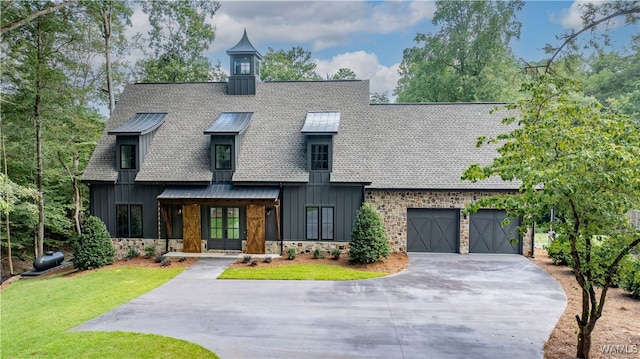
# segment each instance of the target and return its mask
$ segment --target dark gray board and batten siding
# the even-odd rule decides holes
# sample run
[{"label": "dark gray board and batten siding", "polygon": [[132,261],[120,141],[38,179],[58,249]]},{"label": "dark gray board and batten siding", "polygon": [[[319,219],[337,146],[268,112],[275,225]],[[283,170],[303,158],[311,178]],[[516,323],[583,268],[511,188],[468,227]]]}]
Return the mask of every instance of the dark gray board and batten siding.
[{"label": "dark gray board and batten siding", "polygon": [[362,185],[311,185],[305,186],[292,186],[284,185],[282,194],[283,212],[282,218],[283,234],[283,240],[306,240],[306,227],[305,215],[307,206],[326,206],[334,208],[334,241],[341,242],[351,241],[352,227],[355,222],[357,212],[364,200]]},{"label": "dark gray board and batten siding", "polygon": [[[104,184],[92,183],[90,186],[91,210],[92,215],[99,217],[105,222],[111,236],[115,238],[117,233],[116,214],[116,205],[142,205],[143,227],[143,238],[158,238],[158,217],[157,197],[165,188],[159,185],[123,184]],[[121,176],[126,172],[124,171],[119,174]]]}]

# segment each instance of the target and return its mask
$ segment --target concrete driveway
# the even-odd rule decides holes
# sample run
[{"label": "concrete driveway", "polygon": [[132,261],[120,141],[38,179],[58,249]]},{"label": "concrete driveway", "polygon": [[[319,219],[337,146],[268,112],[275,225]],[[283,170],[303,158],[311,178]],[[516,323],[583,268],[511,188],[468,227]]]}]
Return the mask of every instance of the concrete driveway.
[{"label": "concrete driveway", "polygon": [[78,327],[74,331],[129,331],[158,334],[191,341],[209,349],[224,358],[541,358],[545,342],[565,308],[566,298],[560,285],[544,271],[520,255],[411,254],[409,268],[401,273],[383,278],[360,281],[243,281],[215,279],[232,261],[224,259],[202,259],[168,283]]}]

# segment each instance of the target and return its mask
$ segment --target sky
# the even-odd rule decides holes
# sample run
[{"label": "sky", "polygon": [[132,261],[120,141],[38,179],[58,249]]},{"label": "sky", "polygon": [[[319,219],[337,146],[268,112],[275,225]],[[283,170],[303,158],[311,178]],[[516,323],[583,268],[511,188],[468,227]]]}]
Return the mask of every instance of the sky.
[{"label": "sky", "polygon": [[[434,1],[419,0],[415,1],[220,1],[221,6],[211,21],[216,29],[216,37],[207,54],[214,64],[219,60],[225,72],[229,74],[229,59],[225,52],[240,40],[245,28],[252,44],[262,55],[266,54],[269,48],[289,50],[294,46],[300,46],[310,51],[317,65],[316,70],[321,76],[336,73],[339,68],[346,67],[354,71],[358,79],[369,79],[371,92],[386,93],[391,97],[399,77],[398,70],[404,49],[415,46],[414,39],[417,33],[433,33],[437,30],[431,22],[436,6]],[[556,35],[581,26],[577,1],[526,1],[523,10],[518,13],[518,19],[522,24],[520,39],[512,42],[511,46],[517,57],[529,61],[542,60],[545,56],[543,48],[546,43],[559,44]],[[615,46],[628,46],[631,33],[640,33],[640,24],[614,31]],[[132,32],[146,33],[149,28],[145,15],[136,8],[132,21],[133,25]]]}]

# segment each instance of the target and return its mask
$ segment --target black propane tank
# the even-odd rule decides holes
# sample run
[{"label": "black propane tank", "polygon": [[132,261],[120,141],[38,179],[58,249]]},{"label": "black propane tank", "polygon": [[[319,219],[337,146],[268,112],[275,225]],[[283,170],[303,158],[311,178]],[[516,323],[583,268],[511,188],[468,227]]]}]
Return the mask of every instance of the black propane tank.
[{"label": "black propane tank", "polygon": [[62,252],[56,252],[48,251],[45,256],[40,257],[36,259],[33,263],[35,270],[40,271],[44,271],[55,267],[61,264],[64,260],[64,256]]}]

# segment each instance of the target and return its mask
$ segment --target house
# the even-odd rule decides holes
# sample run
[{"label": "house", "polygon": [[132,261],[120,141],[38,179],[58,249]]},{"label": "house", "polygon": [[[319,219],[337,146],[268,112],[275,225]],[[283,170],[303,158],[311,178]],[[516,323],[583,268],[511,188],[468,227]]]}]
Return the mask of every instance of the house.
[{"label": "house", "polygon": [[91,213],[105,221],[117,249],[154,245],[164,250],[189,252],[232,251],[247,253],[278,253],[292,245],[302,250],[348,248],[357,211],[364,201],[374,204],[382,216],[393,251],[512,253],[531,254],[531,235],[514,242],[517,219],[506,228],[500,227],[506,212],[486,209],[468,216],[461,213],[465,205],[479,197],[518,190],[518,185],[496,179],[477,183],[461,182],[460,175],[472,162],[488,163],[497,154],[493,148],[474,148],[478,137],[506,132],[500,121],[506,114],[505,109],[489,114],[498,104],[482,103],[422,104],[369,104],[369,81],[259,82],[260,53],[252,46],[245,32],[239,43],[228,51],[232,71],[227,83],[132,84],[126,87],[82,177],[90,188]]}]

